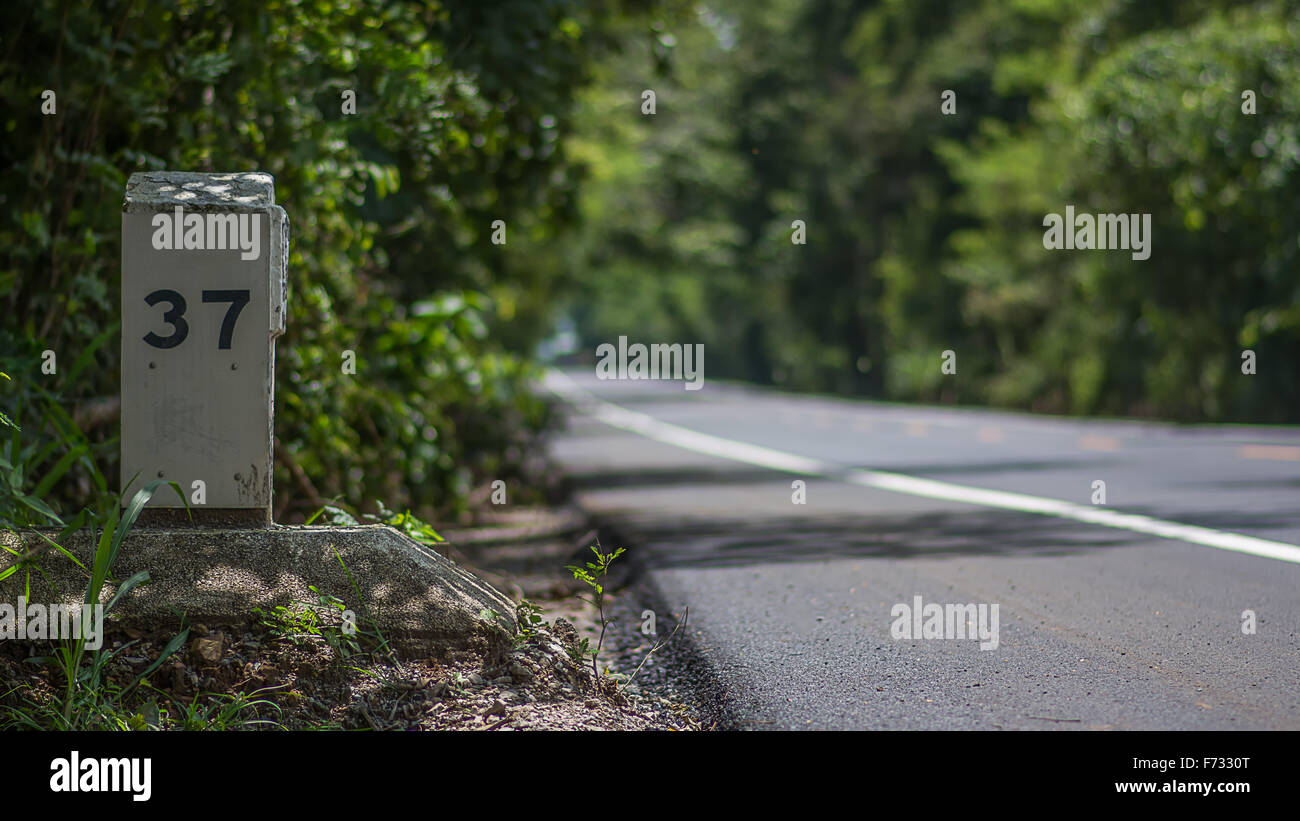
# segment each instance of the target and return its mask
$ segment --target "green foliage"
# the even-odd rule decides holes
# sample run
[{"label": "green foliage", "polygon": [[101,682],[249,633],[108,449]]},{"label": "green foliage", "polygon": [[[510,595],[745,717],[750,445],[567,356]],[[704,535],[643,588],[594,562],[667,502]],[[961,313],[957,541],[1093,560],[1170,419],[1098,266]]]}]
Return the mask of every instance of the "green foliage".
[{"label": "green foliage", "polygon": [[[5,138],[0,149],[0,371],[0,528],[64,527],[49,545],[76,561],[58,542],[90,522],[104,524],[88,574],[87,601],[97,601],[127,534],[157,481],[132,498],[124,514],[105,477],[116,473],[118,444],[111,413],[79,424],[80,410],[117,394],[121,194],[130,172],[144,170],[271,172],[292,224],[288,334],[277,347],[277,513],[295,519],[328,498],[385,498],[394,506],[363,514],[336,504],[336,519],[385,522],[428,546],[443,542],[425,518],[463,513],[470,490],[485,479],[520,477],[549,414],[529,384],[537,374],[526,355],[547,325],[557,273],[534,260],[575,220],[579,169],[566,153],[576,96],[597,56],[617,46],[629,23],[674,0],[585,3],[578,0],[380,4],[163,0],[152,5],[111,0],[90,4],[22,3],[0,35],[0,90]],[[54,658],[66,678],[66,693],[53,714],[10,712],[24,726],[123,728],[247,725],[260,702],[242,696],[129,714],[120,705],[141,679],[119,692],[102,679],[110,654],[71,641]],[[291,630],[327,632],[311,615],[267,614]],[[4,573],[40,573],[40,555],[19,556]],[[508,226],[508,245],[491,244],[491,225],[498,218]],[[344,603],[317,591],[320,612],[337,611]],[[140,574],[120,583],[110,605],[148,576]],[[56,114],[40,113],[44,90],[56,91]],[[58,353],[57,374],[42,372],[44,350]],[[357,374],[342,373],[344,350],[356,352]],[[356,114],[341,112],[344,90],[356,92]],[[149,671],[184,643],[182,632]],[[375,628],[373,648],[386,652],[387,642]],[[359,587],[340,557],[360,603]]]},{"label": "green foliage", "polygon": [[[103,509],[111,498],[106,477],[98,467],[106,451],[115,447],[116,439],[93,441],[81,431],[67,410],[67,385],[74,385],[94,354],[115,330],[114,326],[94,340],[79,359],[56,377],[46,377],[50,384],[40,382],[40,356],[29,344],[15,339],[0,328],[0,366],[3,376],[0,386],[0,428],[0,528],[15,529],[26,527],[69,525],[60,511],[80,504]],[[52,492],[62,484],[68,489],[61,504]],[[24,374],[16,381],[8,372]],[[74,523],[74,530],[84,519]]]},{"label": "green foliage", "polygon": [[360,513],[343,503],[337,502],[322,507],[306,520],[310,525],[323,515],[328,516],[329,524],[339,526],[357,526],[364,523],[388,525],[397,529],[414,541],[429,546],[435,546],[446,542],[431,525],[417,517],[409,510],[399,513],[390,510],[382,500],[376,500],[377,513]]},{"label": "green foliage", "polygon": [[593,664],[593,671],[595,670],[596,658],[596,652],[590,649],[589,638],[585,637],[581,637],[576,643],[565,648],[571,659],[577,664],[581,664],[590,659]]},{"label": "green foliage", "polygon": [[596,562],[586,562],[584,566],[569,565],[565,568],[571,571],[575,579],[583,582],[590,586],[599,597],[604,594],[603,581],[613,561],[626,551],[624,547],[608,553],[603,553],[597,545],[589,547],[596,556]]},{"label": "green foliage", "polygon": [[[254,610],[258,623],[274,636],[286,639],[298,646],[320,641],[332,649],[338,660],[342,661],[364,652],[359,636],[365,637],[366,628],[355,628],[355,622],[348,622],[349,609],[341,599],[321,592],[316,586],[308,587],[318,597],[316,602],[293,601],[290,606],[278,605],[268,612],[260,608]],[[372,647],[382,644],[382,640],[369,642]]]},{"label": "green foliage", "polygon": [[[360,611],[360,622],[342,601],[334,596],[322,593],[314,586],[309,587],[319,598],[317,606],[295,601],[293,609],[278,605],[270,615],[258,610],[263,624],[279,634],[291,638],[297,643],[300,637],[315,636],[322,638],[342,657],[364,651],[393,658],[392,650],[377,621],[367,605],[359,584],[336,548],[335,555],[351,586]],[[339,526],[356,526],[364,522],[393,526],[418,543],[433,546],[445,542],[433,528],[407,511],[401,514],[388,510],[382,501],[376,501],[379,514],[360,514],[335,504],[323,506],[305,522],[310,525],[323,515],[329,516],[329,524]],[[344,623],[340,629],[345,639],[321,626],[317,610],[335,610]],[[360,634],[361,640],[353,640]]]},{"label": "green foliage", "polygon": [[[102,604],[105,617],[122,597],[150,578],[144,570],[124,580],[112,580],[117,589],[105,604],[100,597],[127,537],[148,500],[164,485],[169,486],[189,509],[178,483],[155,479],[136,492],[123,510],[120,498],[108,492],[107,482],[91,455],[96,450],[63,408],[59,396],[41,386],[21,382],[12,398],[14,413],[4,419],[8,435],[0,456],[0,528],[11,531],[58,524],[63,530],[54,538],[36,530],[39,537],[88,575],[84,603],[89,606]],[[31,704],[5,707],[6,724],[66,729],[126,729],[130,724],[119,704],[184,643],[188,629],[172,640],[150,666],[125,687],[105,682],[104,669],[114,656],[136,643],[132,641],[110,652],[100,647],[87,655],[85,630],[81,636],[61,639],[53,656],[31,660],[55,666],[66,687],[58,704]],[[82,476],[93,482],[91,504],[66,521],[44,500],[55,484],[75,467],[83,470]],[[22,572],[25,591],[30,594],[32,573],[44,574],[40,565],[44,550],[23,554],[6,545],[3,549],[15,557],[0,574],[0,581]],[[62,544],[73,533],[89,526],[94,548],[89,568]],[[74,380],[109,334],[103,332],[69,370]],[[46,433],[49,441],[24,443],[22,434]],[[25,428],[13,420],[34,416],[38,421]],[[32,404],[39,410],[37,414],[26,414],[23,409]],[[39,472],[42,478],[32,483],[31,475]]]},{"label": "green foliage", "polygon": [[[575,92],[587,82],[592,59],[615,46],[625,16],[648,14],[658,2],[506,2],[390,3],[163,0],[145,5],[121,0],[72,5],[45,1],[21,4],[0,36],[0,90],[5,138],[0,149],[0,350],[91,351],[80,377],[66,380],[65,403],[117,394],[117,345],[93,345],[119,317],[120,199],[129,173],[140,170],[265,171],[273,176],[292,224],[288,334],[277,345],[277,512],[290,519],[304,515],[326,498],[383,498],[427,516],[460,513],[470,489],[485,480],[521,476],[536,434],[547,423],[547,408],[530,392],[527,352],[546,326],[556,274],[532,258],[575,218],[578,171],[565,152]],[[113,475],[116,448],[91,452],[103,474]],[[507,246],[491,244],[491,223],[499,218],[509,226]],[[5,371],[31,385],[38,371],[30,361]],[[57,92],[57,114],[42,115],[40,97],[46,88]],[[60,500],[77,497],[75,483],[61,480],[53,488]],[[342,351],[356,353],[357,374],[341,373]],[[356,114],[342,113],[343,91],[356,92]]]},{"label": "green foliage", "polygon": [[278,721],[262,716],[282,713],[279,706],[269,699],[256,697],[263,693],[272,692],[279,688],[264,688],[248,694],[202,694],[186,702],[172,700],[175,710],[165,706],[160,707],[152,700],[145,709],[132,715],[130,725],[133,730],[153,729],[157,730],[220,731],[263,729],[286,729]]},{"label": "green foliage", "polygon": [[[4,412],[0,411],[0,427],[4,427],[13,430],[21,430],[21,428],[7,415]],[[0,371],[0,378],[7,382],[11,382],[12,378]]]},{"label": "green foliage", "polygon": [[596,562],[586,562],[583,566],[573,565],[566,566],[575,579],[587,584],[595,594],[593,604],[597,607],[601,630],[596,648],[591,649],[587,638],[583,638],[577,647],[570,650],[576,662],[590,656],[593,674],[599,677],[598,658],[609,622],[606,617],[604,609],[605,597],[605,579],[613,562],[626,551],[625,547],[609,552],[603,552],[598,545],[589,546],[596,558]]},{"label": "green foliage", "polygon": [[[1106,356],[1097,379],[1114,393],[1143,396],[1157,414],[1184,418],[1294,420],[1300,400],[1300,370],[1277,366],[1300,356],[1300,290],[1295,273],[1300,262],[1300,216],[1294,205],[1300,177],[1300,93],[1288,79],[1300,74],[1300,28],[1282,6],[1268,5],[1209,16],[1185,30],[1155,33],[1128,44],[1100,62],[1079,91],[1088,124],[1082,131],[1088,175],[1072,174],[1069,183],[1083,202],[1135,202],[1134,210],[1151,211],[1159,258],[1141,279],[1118,266],[1078,265],[1070,276],[1104,322],[1081,322]],[[1242,379],[1239,352],[1250,347],[1268,367]],[[1242,91],[1255,90],[1257,114],[1242,114]],[[1171,94],[1171,87],[1192,76],[1196,83]]]},{"label": "green foliage", "polygon": [[[159,488],[165,485],[171,487],[188,510],[188,503],[178,483],[155,479],[136,492],[123,512],[115,500],[109,510],[107,519],[95,548],[84,603],[93,606],[100,602],[102,589],[109,578],[126,538],[146,504]],[[85,638],[80,637],[62,642],[57,655],[66,681],[64,719],[70,722],[77,698],[82,692],[93,698],[104,692],[101,676],[104,664],[121,649],[108,654],[101,648],[94,651],[88,665],[82,664],[85,653]],[[189,634],[187,628],[167,644],[157,659],[117,696],[125,695],[161,665],[163,661],[183,645]],[[114,594],[104,607],[105,617],[121,598],[137,586],[150,580],[148,572],[142,571],[117,584]]]},{"label": "green foliage", "polygon": [[[105,681],[105,667],[117,655],[136,643],[132,640],[111,651],[99,646],[88,654],[86,646],[90,625],[82,623],[80,636],[60,638],[53,656],[29,659],[35,663],[52,665],[62,676],[65,686],[62,698],[57,704],[42,703],[3,707],[6,724],[48,729],[131,729],[132,722],[121,706],[127,697],[185,643],[189,633],[187,627],[169,642],[154,661],[124,687]],[[102,604],[105,619],[119,600],[136,587],[149,581],[149,571],[141,571],[124,580],[115,581],[116,590],[105,604],[101,601],[104,584],[111,580],[112,569],[126,539],[147,502],[164,485],[171,487],[185,504],[185,497],[177,483],[154,479],[136,492],[123,511],[114,498],[105,518],[105,524],[95,544],[91,565],[88,569],[72,553],[48,537],[42,537],[85,571],[89,577],[83,602],[90,607]],[[23,565],[16,564],[7,569],[6,575]]]},{"label": "green foliage", "polygon": [[516,607],[519,629],[515,638],[516,647],[522,646],[537,637],[537,628],[545,624],[542,607],[523,598]]},{"label": "green foliage", "polygon": [[153,731],[179,730],[194,731],[225,731],[284,727],[266,715],[282,712],[273,701],[256,697],[275,688],[267,688],[247,694],[200,693],[188,701],[177,700],[143,682],[155,695],[136,709],[123,706],[127,691],[113,684],[101,684],[100,689],[86,692],[96,697],[83,699],[73,710],[73,722],[68,722],[52,704],[29,702],[21,706],[2,706],[5,716],[0,725],[12,729],[38,730]]},{"label": "green foliage", "polygon": [[[591,168],[582,208],[588,224],[563,261],[576,285],[568,307],[589,350],[624,333],[645,341],[701,342],[709,352],[709,374],[799,388],[909,400],[1003,404],[1056,412],[1157,415],[1187,420],[1300,421],[1300,371],[1282,365],[1300,356],[1296,137],[1297,100],[1287,79],[1297,72],[1297,2],[998,0],[893,3],[832,0],[725,0],[672,20],[654,40],[600,62],[597,84],[583,94],[573,152]],[[1069,205],[1086,212],[1153,214],[1152,258],[1139,262],[1123,252],[1044,252],[1042,218]],[[1239,353],[1248,346],[1274,366],[1242,378]],[[628,89],[654,88],[659,111],[642,117]],[[941,352],[958,352],[958,378],[941,374]],[[790,243],[794,219],[807,223],[807,245]],[[1258,114],[1242,114],[1242,90],[1256,92]],[[956,114],[940,110],[943,91],[956,92]],[[675,43],[670,63],[658,58],[664,41]]]}]

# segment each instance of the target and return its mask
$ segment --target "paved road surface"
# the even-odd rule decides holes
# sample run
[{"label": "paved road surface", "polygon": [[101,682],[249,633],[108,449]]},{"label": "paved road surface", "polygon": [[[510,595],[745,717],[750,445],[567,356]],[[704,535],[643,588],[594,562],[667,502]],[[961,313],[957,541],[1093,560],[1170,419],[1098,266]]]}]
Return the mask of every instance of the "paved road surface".
[{"label": "paved road surface", "polygon": [[[713,381],[697,392],[670,381],[597,381],[590,371],[569,371],[547,381],[572,403],[568,429],[553,442],[552,455],[574,479],[578,503],[617,527],[638,549],[644,572],[638,581],[676,613],[688,605],[694,644],[727,693],[723,719],[728,726],[799,729],[1300,729],[1300,432],[1284,428],[1171,425],[885,404],[788,394]],[[918,597],[925,603],[998,605],[998,647],[981,651],[979,639],[900,639],[891,635],[895,607]],[[1244,610],[1257,614],[1256,633],[1242,634]],[[792,502],[794,480],[805,481],[806,504]],[[1106,505],[1093,505],[1095,480],[1105,481]]]}]

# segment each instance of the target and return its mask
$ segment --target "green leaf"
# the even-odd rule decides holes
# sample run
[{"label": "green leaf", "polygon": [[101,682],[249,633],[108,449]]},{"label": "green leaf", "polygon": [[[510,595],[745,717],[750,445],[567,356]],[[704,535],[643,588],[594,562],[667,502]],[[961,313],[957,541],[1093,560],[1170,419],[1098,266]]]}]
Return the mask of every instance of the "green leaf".
[{"label": "green leaf", "polygon": [[[57,542],[51,539],[38,531],[35,531],[37,535],[59,551],[85,572],[89,572],[83,563],[73,554]],[[66,540],[65,534],[72,529],[70,525],[60,535],[60,541]],[[85,511],[82,511],[74,522],[85,517]]]},{"label": "green leaf", "polygon": [[120,322],[113,322],[87,344],[64,376],[64,384],[76,384],[82,372],[91,362],[95,354],[111,337],[117,333],[120,327]]},{"label": "green leaf", "polygon": [[137,586],[150,580],[150,573],[146,570],[141,570],[133,575],[122,583],[106,605],[104,609],[106,613],[112,610],[117,601]]},{"label": "green leaf", "polygon": [[16,494],[16,498],[27,507],[47,517],[59,525],[63,525],[63,521],[46,503],[39,499],[25,494]]},{"label": "green leaf", "polygon": [[32,492],[36,497],[46,497],[53,486],[73,465],[79,459],[90,451],[88,445],[80,445],[66,452],[55,465],[45,475]]},{"label": "green leaf", "polygon": [[189,634],[190,629],[186,628],[166,645],[159,657],[155,660],[123,690],[124,694],[135,688],[141,682],[159,668],[163,662],[178,650],[185,642]]}]

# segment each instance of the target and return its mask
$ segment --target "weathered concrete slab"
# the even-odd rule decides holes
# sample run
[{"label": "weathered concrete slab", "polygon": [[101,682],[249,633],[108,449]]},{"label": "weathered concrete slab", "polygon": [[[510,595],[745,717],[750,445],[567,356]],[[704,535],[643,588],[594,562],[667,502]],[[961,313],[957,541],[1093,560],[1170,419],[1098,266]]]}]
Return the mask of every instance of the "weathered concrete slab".
[{"label": "weathered concrete slab", "polygon": [[243,207],[251,209],[264,208],[275,204],[273,175],[262,172],[240,172],[222,173],[157,171],[133,173],[127,183],[123,207],[126,212],[153,212],[160,208],[181,205],[188,209],[198,210],[215,208],[225,210]]},{"label": "weathered concrete slab", "polygon": [[[111,576],[120,581],[147,569],[153,581],[134,590],[115,606],[109,618],[126,626],[156,627],[180,622],[173,608],[193,621],[214,625],[246,626],[256,622],[255,607],[265,610],[299,601],[317,601],[309,586],[342,600],[361,617],[363,604],[390,642],[403,656],[444,656],[450,651],[471,651],[492,659],[506,649],[517,628],[515,605],[500,592],[455,563],[387,525],[353,527],[275,527],[267,529],[137,529],[130,532]],[[20,537],[0,533],[0,540],[23,553],[36,550],[45,577],[31,572],[31,602],[79,604],[85,593],[87,575],[30,531]],[[29,576],[21,571],[0,583],[0,601],[16,603]],[[83,531],[64,545],[89,567],[93,551],[89,534]],[[361,591],[362,603],[337,558],[343,559]],[[0,571],[14,563],[14,556],[0,551]],[[107,583],[101,598],[105,604],[117,588]]]}]

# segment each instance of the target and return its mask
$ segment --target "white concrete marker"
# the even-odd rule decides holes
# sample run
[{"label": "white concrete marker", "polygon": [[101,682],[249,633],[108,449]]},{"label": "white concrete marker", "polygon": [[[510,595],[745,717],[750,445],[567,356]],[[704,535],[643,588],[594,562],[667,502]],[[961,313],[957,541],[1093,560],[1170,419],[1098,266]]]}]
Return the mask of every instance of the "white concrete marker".
[{"label": "white concrete marker", "polygon": [[693,431],[618,406],[589,394],[563,373],[552,370],[546,374],[546,387],[605,424],[688,450],[787,472],[817,476],[898,493],[1052,516],[1300,564],[1300,546],[1233,533],[1024,494],[983,489],[894,473],[853,468]]},{"label": "white concrete marker", "polygon": [[[203,482],[205,498],[194,512],[230,510],[270,523],[274,382],[274,338],[284,331],[288,243],[288,216],[275,202],[272,176],[264,173],[145,172],[132,174],[127,184],[122,220],[121,485],[127,495],[154,478],[176,481],[188,495],[197,480]],[[154,494],[151,507],[184,507],[173,492]]]}]

